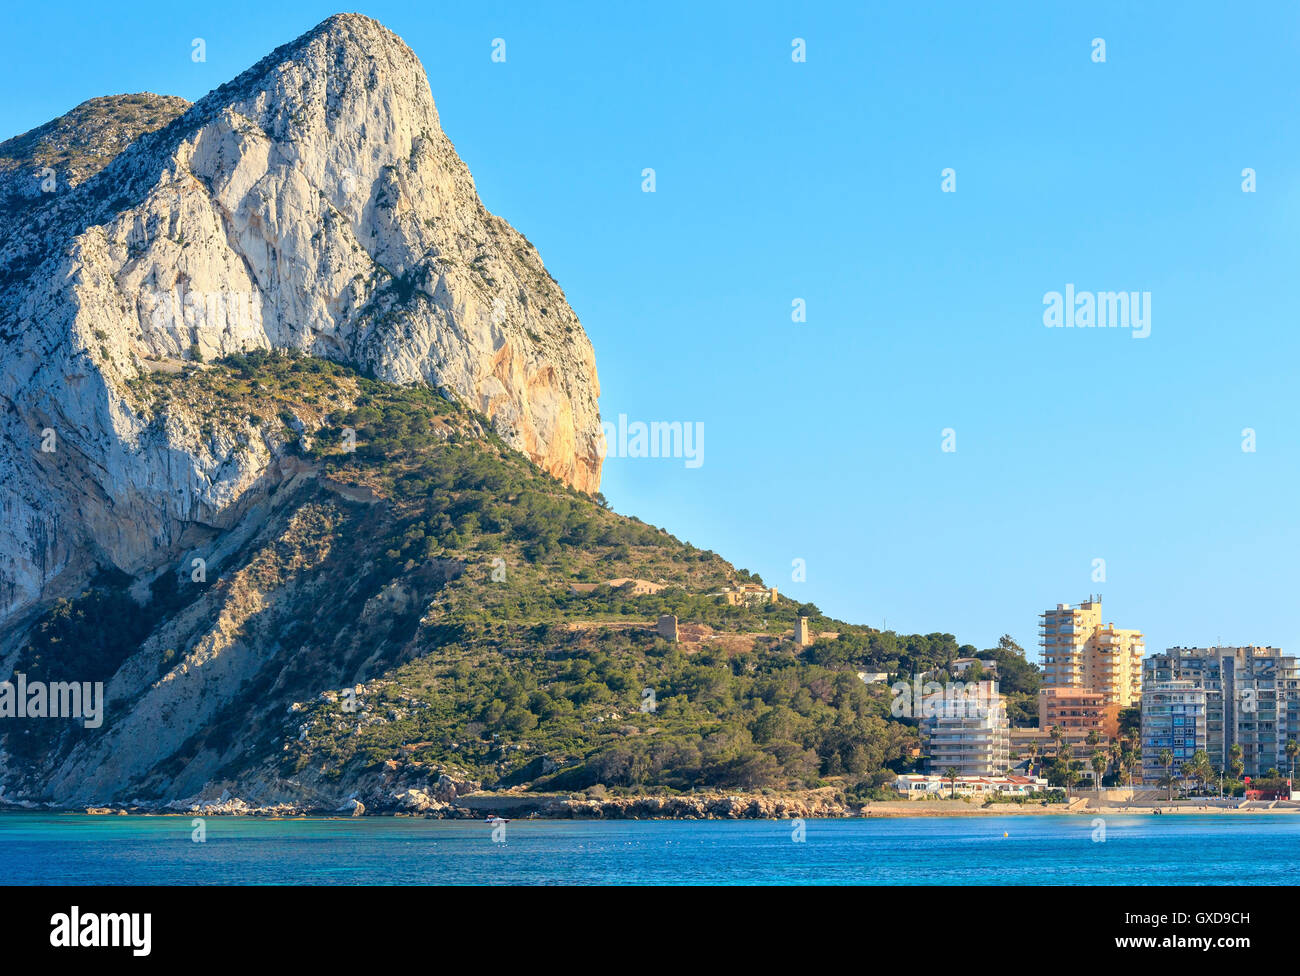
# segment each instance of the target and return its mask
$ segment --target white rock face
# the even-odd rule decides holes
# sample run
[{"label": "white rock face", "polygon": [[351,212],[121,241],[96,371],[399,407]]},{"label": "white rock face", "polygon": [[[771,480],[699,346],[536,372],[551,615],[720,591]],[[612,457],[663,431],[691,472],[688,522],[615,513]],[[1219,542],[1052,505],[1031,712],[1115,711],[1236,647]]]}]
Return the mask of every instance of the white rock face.
[{"label": "white rock face", "polygon": [[391,382],[437,384],[490,417],[504,439],[560,479],[591,493],[599,488],[601,450],[594,352],[576,317],[529,241],[482,207],[467,169],[442,131],[424,72],[414,53],[381,25],[358,15],[337,15],[207,96],[169,126],[139,138],[101,172],[75,188],[63,190],[0,234],[0,620],[80,583],[94,568],[111,565],[133,574],[148,571],[182,549],[195,528],[229,526],[246,491],[266,475],[273,457],[256,436],[221,444],[203,433],[203,417],[171,416],[164,427],[137,414],[129,383],[142,373],[197,355],[206,359],[253,349],[293,349],[351,364]]}]

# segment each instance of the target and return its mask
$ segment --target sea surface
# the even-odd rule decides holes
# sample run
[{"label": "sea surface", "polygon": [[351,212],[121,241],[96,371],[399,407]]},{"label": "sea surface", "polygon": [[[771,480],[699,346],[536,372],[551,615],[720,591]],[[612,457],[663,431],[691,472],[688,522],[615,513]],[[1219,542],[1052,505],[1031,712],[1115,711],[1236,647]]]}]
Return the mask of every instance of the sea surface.
[{"label": "sea surface", "polygon": [[1300,816],[1193,815],[1128,817],[1038,816],[820,820],[794,821],[583,821],[515,820],[497,828],[482,822],[379,818],[352,820],[205,817],[204,841],[196,842],[193,818],[0,813],[0,883],[222,885],[273,884],[384,885],[413,884],[483,885],[584,884],[639,885],[684,884],[752,885],[857,884],[890,885],[1146,885],[1287,884],[1300,875]]}]

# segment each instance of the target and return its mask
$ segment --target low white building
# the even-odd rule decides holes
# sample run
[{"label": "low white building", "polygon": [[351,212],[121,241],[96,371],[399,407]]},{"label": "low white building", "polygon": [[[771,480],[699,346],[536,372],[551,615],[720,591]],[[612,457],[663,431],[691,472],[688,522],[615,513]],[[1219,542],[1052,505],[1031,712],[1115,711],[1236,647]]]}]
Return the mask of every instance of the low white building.
[{"label": "low white building", "polygon": [[894,786],[897,792],[909,799],[939,798],[955,794],[965,796],[984,796],[994,794],[1020,795],[1024,796],[1049,789],[1048,779],[1036,776],[1032,777],[1015,775],[1001,776],[958,776],[952,781],[937,774],[902,774],[897,777]]},{"label": "low white building", "polygon": [[997,661],[992,659],[983,659],[972,657],[956,658],[950,664],[948,670],[953,676],[963,676],[974,664],[979,664],[984,673],[996,677],[998,673]]}]

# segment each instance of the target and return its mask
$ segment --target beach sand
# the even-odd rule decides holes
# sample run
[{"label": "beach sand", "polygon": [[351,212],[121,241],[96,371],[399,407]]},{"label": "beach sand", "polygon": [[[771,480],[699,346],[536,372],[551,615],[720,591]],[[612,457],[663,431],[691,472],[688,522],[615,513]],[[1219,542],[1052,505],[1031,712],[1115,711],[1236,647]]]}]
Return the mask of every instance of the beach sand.
[{"label": "beach sand", "polygon": [[1075,798],[1070,804],[1004,803],[985,805],[979,801],[948,800],[940,801],[921,800],[872,802],[863,806],[861,815],[865,817],[917,817],[1063,815],[1120,816],[1155,816],[1158,809],[1162,815],[1292,815],[1300,813],[1300,802],[1271,804],[1259,801],[1243,804],[1239,800],[1229,804],[1206,803],[1202,801],[1145,802],[1129,804],[1097,801],[1091,798]]}]

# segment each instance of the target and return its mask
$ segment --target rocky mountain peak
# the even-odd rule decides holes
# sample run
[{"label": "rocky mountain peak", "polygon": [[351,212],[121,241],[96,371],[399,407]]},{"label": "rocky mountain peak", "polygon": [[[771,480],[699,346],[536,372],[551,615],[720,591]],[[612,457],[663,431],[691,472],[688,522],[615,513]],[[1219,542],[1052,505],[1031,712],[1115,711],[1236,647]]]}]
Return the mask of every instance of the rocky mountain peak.
[{"label": "rocky mountain peak", "polygon": [[293,351],[336,360],[387,382],[431,384],[489,417],[500,436],[554,476],[589,493],[599,486],[601,449],[594,354],[579,322],[528,240],[481,205],[471,175],[442,129],[420,60],[398,37],[367,17],[344,13],[330,18],[167,121],[174,102],[162,104],[126,147],[93,173],[66,178],[0,235],[0,395],[7,406],[0,427],[0,482],[7,486],[0,513],[0,613],[14,614],[109,566],[133,575],[148,573],[183,550],[195,531],[221,530],[275,474],[279,447],[251,435],[225,443],[203,435],[203,418],[172,415],[164,425],[144,413],[131,387],[148,374],[260,349]]}]

